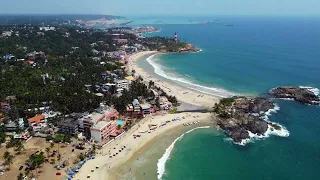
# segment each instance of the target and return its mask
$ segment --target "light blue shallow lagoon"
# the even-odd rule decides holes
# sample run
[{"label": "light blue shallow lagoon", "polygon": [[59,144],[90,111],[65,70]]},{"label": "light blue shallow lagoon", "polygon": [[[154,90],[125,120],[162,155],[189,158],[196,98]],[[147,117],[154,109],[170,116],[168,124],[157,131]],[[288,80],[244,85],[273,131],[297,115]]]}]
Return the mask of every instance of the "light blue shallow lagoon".
[{"label": "light blue shallow lagoon", "polygon": [[[203,24],[157,24],[156,27],[163,28],[160,32],[146,35],[173,36],[176,31],[180,39],[184,39],[202,49],[202,52],[186,54],[167,54],[147,59],[155,69],[155,73],[185,86],[207,93],[223,96],[228,96],[233,94],[250,95],[263,95],[273,87],[287,85],[310,86],[320,89],[320,17],[198,17],[199,21],[209,21],[215,23]],[[244,146],[235,145],[222,135],[217,136],[211,129],[198,129],[186,134],[183,138],[176,142],[171,154],[165,165],[165,172],[161,179],[168,180],[211,180],[215,179],[222,180],[256,180],[260,179],[269,180],[285,180],[320,179],[320,107],[303,105],[293,101],[275,100],[281,110],[269,117],[269,120],[277,122],[285,127],[290,133],[289,137],[271,136],[267,139],[257,140]]]}]

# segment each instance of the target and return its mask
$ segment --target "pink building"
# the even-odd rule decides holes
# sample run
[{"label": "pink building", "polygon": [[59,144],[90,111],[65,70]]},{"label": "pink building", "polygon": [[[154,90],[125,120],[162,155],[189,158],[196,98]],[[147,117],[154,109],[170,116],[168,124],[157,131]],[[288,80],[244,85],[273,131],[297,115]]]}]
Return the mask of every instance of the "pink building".
[{"label": "pink building", "polygon": [[104,144],[111,140],[113,138],[117,136],[123,132],[123,130],[119,128],[116,121],[101,121],[97,123],[91,128],[90,129],[91,134],[91,138],[95,141],[99,143]]},{"label": "pink building", "polygon": [[104,119],[107,120],[114,120],[119,118],[119,112],[115,109],[111,108],[107,110],[106,111],[104,115]]}]

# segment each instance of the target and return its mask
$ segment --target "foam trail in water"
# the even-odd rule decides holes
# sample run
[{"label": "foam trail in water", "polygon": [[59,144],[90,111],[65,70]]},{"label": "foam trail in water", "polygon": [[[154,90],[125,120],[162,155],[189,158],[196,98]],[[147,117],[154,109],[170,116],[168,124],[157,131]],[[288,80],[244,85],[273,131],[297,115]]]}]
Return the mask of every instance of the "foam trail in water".
[{"label": "foam trail in water", "polygon": [[188,88],[204,93],[221,97],[227,97],[236,95],[232,93],[222,89],[211,87],[204,86],[202,85],[196,84],[183,78],[176,77],[170,74],[169,76],[167,73],[165,73],[161,66],[153,61],[153,57],[154,58],[156,54],[155,54],[153,55],[152,55],[146,59],[148,63],[152,66],[153,66],[154,70],[155,73],[165,78],[176,82]]},{"label": "foam trail in water", "polygon": [[180,136],[174,140],[174,141],[166,150],[162,157],[158,160],[157,167],[157,174],[158,172],[157,178],[160,180],[162,177],[165,171],[165,165],[173,149],[175,144],[178,140],[182,139],[184,135],[189,133],[197,129],[210,128],[210,126],[206,126],[202,127],[197,127],[188,131]]}]

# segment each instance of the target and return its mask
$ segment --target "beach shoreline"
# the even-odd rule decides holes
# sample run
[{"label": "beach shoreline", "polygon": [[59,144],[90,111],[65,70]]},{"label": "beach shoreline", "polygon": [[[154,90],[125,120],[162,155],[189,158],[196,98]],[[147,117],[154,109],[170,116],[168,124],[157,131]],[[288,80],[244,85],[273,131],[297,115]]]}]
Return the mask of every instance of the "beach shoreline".
[{"label": "beach shoreline", "polygon": [[[149,116],[143,119],[132,127],[130,130],[119,136],[113,141],[104,146],[102,149],[97,152],[96,158],[87,162],[75,176],[75,179],[87,179],[86,177],[90,174],[90,179],[101,180],[106,180],[115,179],[114,175],[116,175],[120,168],[119,167],[134,157],[134,154],[158,137],[165,133],[186,123],[191,123],[197,121],[202,122],[214,119],[211,113],[191,112],[181,112],[183,113],[170,114],[166,114],[155,116]],[[126,67],[127,72],[134,70],[136,76],[140,76],[147,82],[150,80],[154,81],[156,86],[160,87],[168,94],[172,96],[176,96],[179,101],[185,103],[184,105],[189,104],[195,107],[210,108],[214,105],[214,103],[219,101],[219,97],[212,96],[191,90],[185,87],[176,85],[173,83],[161,80],[148,73],[138,66],[137,61],[141,60],[144,57],[161,53],[154,51],[142,51],[144,52],[139,52],[132,55],[128,58],[128,63]],[[154,130],[150,130],[150,125],[157,125],[158,128]],[[133,135],[142,135],[138,138],[134,138]],[[169,119],[170,123],[166,123]],[[186,110],[184,107],[182,110]],[[97,170],[96,167],[100,167]]]},{"label": "beach shoreline", "polygon": [[143,51],[129,57],[128,62],[127,69],[130,71],[134,70],[136,76],[140,76],[147,82],[151,80],[155,83],[155,85],[161,88],[168,94],[172,96],[176,96],[176,97],[180,102],[193,105],[204,108],[212,108],[212,106],[216,103],[218,103],[221,98],[222,97],[216,96],[215,96],[200,92],[183,86],[171,80],[161,80],[164,78],[158,78],[156,74],[145,71],[142,67],[138,65],[138,61],[143,61],[142,57],[148,56],[149,57],[155,55],[159,55],[164,54],[156,51],[155,51]]},{"label": "beach shoreline", "polygon": [[[185,123],[190,123],[194,122],[199,121],[200,123],[212,119],[212,113],[186,113],[169,114],[156,116],[150,116],[143,119],[132,127],[132,128],[121,136],[116,138],[113,142],[109,143],[100,150],[98,150],[95,159],[90,160],[85,163],[78,173],[75,175],[75,179],[87,179],[86,177],[90,174],[90,179],[101,180],[109,180],[114,179],[113,172],[117,172],[120,166],[122,165],[132,158],[136,152],[137,152],[141,149],[146,145],[154,140],[154,138],[158,137],[165,133],[181,126]],[[158,128],[154,130],[148,130],[149,124],[159,124]],[[142,137],[135,138],[132,136],[138,134]],[[125,146],[121,153],[119,150]],[[165,122],[169,120],[172,122],[167,123]],[[117,155],[113,156],[114,153],[118,153]],[[165,123],[167,125],[160,126]],[[96,169],[97,165],[100,168]],[[150,131],[150,133],[146,132]],[[112,156],[110,159],[110,155]]]}]

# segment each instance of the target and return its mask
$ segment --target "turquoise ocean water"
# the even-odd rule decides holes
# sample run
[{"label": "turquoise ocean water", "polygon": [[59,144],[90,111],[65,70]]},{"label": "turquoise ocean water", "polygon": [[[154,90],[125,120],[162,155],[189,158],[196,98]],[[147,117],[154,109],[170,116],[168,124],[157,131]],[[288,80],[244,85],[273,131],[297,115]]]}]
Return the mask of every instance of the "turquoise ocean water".
[{"label": "turquoise ocean water", "polygon": [[[180,39],[184,39],[202,49],[202,52],[187,54],[170,54],[153,57],[148,59],[152,64],[157,74],[175,81],[179,84],[205,92],[222,96],[227,96],[231,94],[258,95],[263,95],[272,87],[287,85],[312,86],[320,89],[320,18],[314,17],[203,17],[199,18],[181,18],[180,24],[156,24],[162,31],[147,35],[173,36],[176,31]],[[218,136],[208,129],[198,129],[187,134],[183,138],[176,142],[169,158],[165,162],[165,169],[162,179],[167,180],[187,180],[208,179],[238,180],[279,179],[283,180],[320,179],[320,107],[302,105],[292,101],[276,100],[280,110],[270,116],[269,120],[277,122],[286,127],[290,133],[289,137],[272,136],[266,139],[255,141],[244,146],[235,145],[226,139],[224,135]],[[190,24],[186,22],[197,21],[215,21],[208,24]],[[157,21],[143,19],[146,24]],[[224,26],[230,23],[234,26]]]}]

